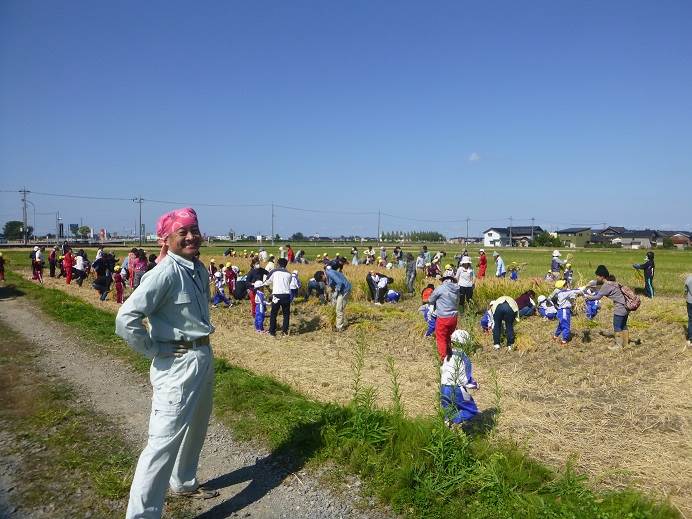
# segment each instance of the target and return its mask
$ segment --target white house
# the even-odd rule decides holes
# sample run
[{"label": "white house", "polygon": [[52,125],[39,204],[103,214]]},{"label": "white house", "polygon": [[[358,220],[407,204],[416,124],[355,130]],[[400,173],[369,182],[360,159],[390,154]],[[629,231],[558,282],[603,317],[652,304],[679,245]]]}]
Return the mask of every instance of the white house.
[{"label": "white house", "polygon": [[513,246],[521,246],[525,247],[529,245],[535,236],[545,231],[539,226],[514,226],[510,228],[490,228],[483,232],[483,243],[485,247],[501,247],[510,245],[510,233]]}]

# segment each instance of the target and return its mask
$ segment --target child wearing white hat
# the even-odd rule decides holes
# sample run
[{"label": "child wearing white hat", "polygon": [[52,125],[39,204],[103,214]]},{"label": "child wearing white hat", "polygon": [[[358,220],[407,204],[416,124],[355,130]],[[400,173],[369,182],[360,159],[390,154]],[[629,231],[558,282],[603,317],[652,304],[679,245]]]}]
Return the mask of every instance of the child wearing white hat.
[{"label": "child wearing white hat", "polygon": [[448,350],[447,356],[443,359],[440,369],[441,376],[440,387],[441,404],[445,417],[445,422],[449,427],[453,424],[459,424],[472,418],[478,413],[478,408],[469,391],[471,389],[478,389],[479,385],[473,378],[471,361],[462,347],[470,343],[470,334],[464,330],[454,330],[451,339],[452,345]]},{"label": "child wearing white hat", "polygon": [[267,305],[264,293],[263,294],[264,286],[262,280],[258,280],[253,283],[253,287],[255,292],[255,312],[254,323],[256,332],[261,333],[266,333],[263,328],[263,323],[265,318]]},{"label": "child wearing white hat", "polygon": [[231,306],[231,302],[224,294],[224,287],[225,283],[224,276],[221,270],[217,270],[214,274],[214,279],[215,293],[213,298],[212,305],[215,308],[217,308],[218,304],[223,302],[227,308]]},{"label": "child wearing white hat", "polygon": [[538,298],[538,312],[541,317],[545,320],[554,320],[557,316],[557,309],[554,305],[552,301],[548,299],[545,295],[540,295]]}]

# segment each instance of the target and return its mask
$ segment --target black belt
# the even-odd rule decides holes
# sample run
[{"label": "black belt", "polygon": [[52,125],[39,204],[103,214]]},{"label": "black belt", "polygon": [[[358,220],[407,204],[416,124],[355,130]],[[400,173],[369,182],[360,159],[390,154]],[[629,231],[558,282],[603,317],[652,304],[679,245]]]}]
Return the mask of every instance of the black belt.
[{"label": "black belt", "polygon": [[172,343],[180,345],[188,349],[192,349],[196,347],[209,346],[210,342],[209,335],[190,341],[181,340],[177,341],[171,341]]}]

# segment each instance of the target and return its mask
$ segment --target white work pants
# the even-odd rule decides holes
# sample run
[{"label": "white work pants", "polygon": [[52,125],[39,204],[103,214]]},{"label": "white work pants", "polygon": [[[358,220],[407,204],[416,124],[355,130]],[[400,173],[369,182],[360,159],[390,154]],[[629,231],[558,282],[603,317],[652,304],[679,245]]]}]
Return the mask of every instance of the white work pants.
[{"label": "white work pants", "polygon": [[174,491],[193,491],[199,486],[196,476],[200,453],[205,439],[212,406],[214,372],[213,357],[210,346],[201,346],[190,350],[181,357],[155,357],[150,368],[150,378],[153,389],[152,408],[150,417],[148,442],[140,456],[131,487],[126,518],[151,519],[161,517],[166,491],[169,486]]}]

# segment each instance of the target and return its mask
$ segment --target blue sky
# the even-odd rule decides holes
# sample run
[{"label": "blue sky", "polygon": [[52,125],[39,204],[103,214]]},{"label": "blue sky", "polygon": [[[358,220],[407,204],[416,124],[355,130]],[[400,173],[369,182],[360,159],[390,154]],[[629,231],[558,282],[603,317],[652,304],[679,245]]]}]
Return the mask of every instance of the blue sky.
[{"label": "blue sky", "polygon": [[[692,229],[692,30],[692,3],[687,1],[533,2],[303,2],[111,2],[6,0],[0,4],[0,178],[3,190],[15,191],[23,186],[35,192],[121,197],[204,204],[275,204],[334,213],[276,209],[275,228],[278,233],[376,234],[378,209],[384,213],[381,230],[436,229],[450,236],[466,234],[464,218],[471,217],[471,235],[491,225],[528,224],[527,217],[551,228],[604,222],[629,226]],[[54,212],[59,211],[66,221],[121,231],[134,228],[139,209],[134,202],[72,199],[33,194],[38,231],[54,229]],[[198,207],[203,230],[215,234],[229,230],[268,233],[271,227],[271,207]],[[0,222],[22,216],[18,193],[1,192]],[[147,228],[173,204],[146,202],[142,211]]]}]

